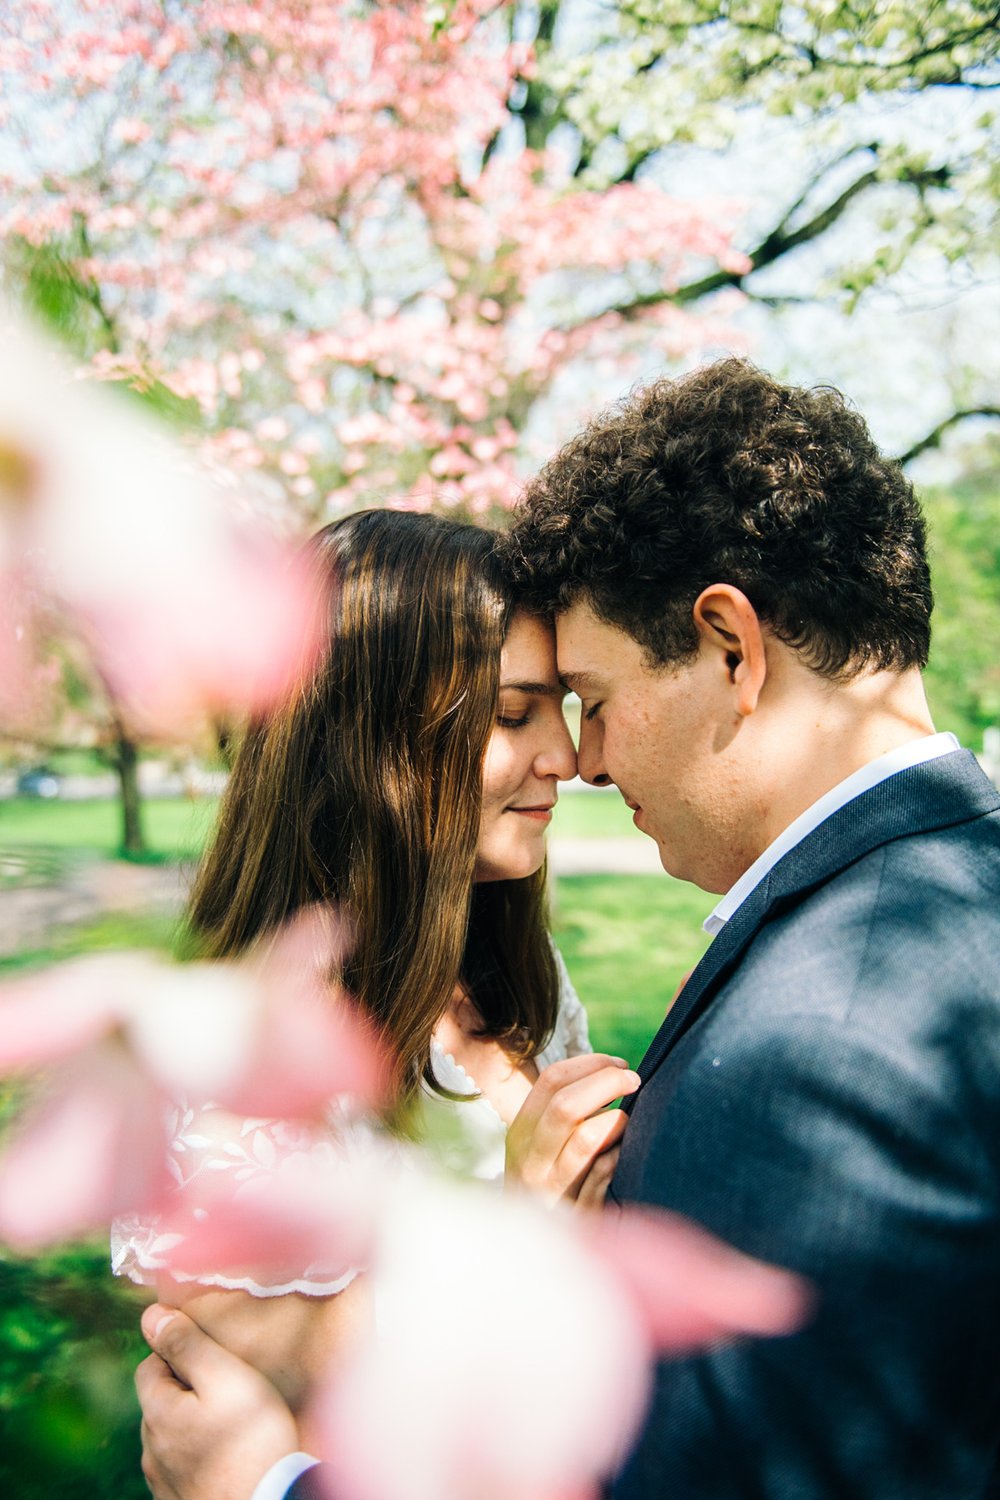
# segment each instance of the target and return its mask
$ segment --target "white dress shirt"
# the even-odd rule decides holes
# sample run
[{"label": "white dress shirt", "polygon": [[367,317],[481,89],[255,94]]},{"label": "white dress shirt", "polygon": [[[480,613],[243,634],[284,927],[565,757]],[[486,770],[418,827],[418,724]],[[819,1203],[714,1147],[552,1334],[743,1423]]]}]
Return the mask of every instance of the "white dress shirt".
[{"label": "white dress shirt", "polygon": [[316,1458],[302,1452],[296,1452],[279,1459],[267,1472],[257,1485],[250,1500],[283,1500],[288,1490],[301,1474],[318,1463]]},{"label": "white dress shirt", "polygon": [[827,819],[845,805],[891,776],[911,767],[929,762],[960,749],[960,745],[953,733],[943,732],[919,738],[896,748],[868,763],[827,792],[801,814],[770,844],[721,899],[703,924],[704,930],[714,937],[779,861]]}]

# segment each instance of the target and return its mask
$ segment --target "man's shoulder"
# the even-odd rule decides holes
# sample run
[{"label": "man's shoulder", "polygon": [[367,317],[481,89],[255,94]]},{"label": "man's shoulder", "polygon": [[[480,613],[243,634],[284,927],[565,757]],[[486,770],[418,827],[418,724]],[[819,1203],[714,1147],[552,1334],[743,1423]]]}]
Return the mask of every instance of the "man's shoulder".
[{"label": "man's shoulder", "polygon": [[827,818],[775,865],[771,875],[771,891],[780,898],[813,891],[832,878],[866,876],[887,850],[900,870],[909,865],[911,877],[943,892],[957,885],[956,877],[973,850],[977,862],[985,860],[993,870],[1000,864],[1000,795],[969,752],[959,751],[928,763],[916,765],[891,776],[850,801]]}]

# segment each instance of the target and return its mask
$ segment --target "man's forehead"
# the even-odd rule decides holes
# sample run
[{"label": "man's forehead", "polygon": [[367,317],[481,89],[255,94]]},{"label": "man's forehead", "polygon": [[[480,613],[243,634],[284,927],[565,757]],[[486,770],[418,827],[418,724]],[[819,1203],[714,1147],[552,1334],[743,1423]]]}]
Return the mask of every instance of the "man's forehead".
[{"label": "man's forehead", "polygon": [[560,676],[575,692],[582,686],[593,687],[605,682],[621,663],[623,647],[629,639],[620,629],[600,619],[587,602],[579,601],[555,616],[557,662]]}]

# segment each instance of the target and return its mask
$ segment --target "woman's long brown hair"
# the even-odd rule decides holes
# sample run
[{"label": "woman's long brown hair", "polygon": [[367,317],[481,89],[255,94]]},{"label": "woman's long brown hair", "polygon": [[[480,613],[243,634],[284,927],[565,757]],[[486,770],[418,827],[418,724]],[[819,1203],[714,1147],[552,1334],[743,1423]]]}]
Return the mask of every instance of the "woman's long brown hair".
[{"label": "woman's long brown hair", "polygon": [[497,710],[501,648],[515,607],[492,549],[496,538],[482,528],[410,513],[380,510],[360,513],[323,529],[308,543],[319,586],[329,593],[330,645],[316,673],[281,710],[251,724],[239,749],[211,847],[200,868],[189,909],[190,933],[199,951],[218,957],[237,955],[311,902],[329,903],[348,915],[356,938],[342,978],[391,1048],[397,1063],[397,1098],[403,1102],[430,1073],[430,1037],[461,980],[491,1034],[517,1059],[533,1056],[546,1042],[555,1022],[558,984],[547,931],[544,870],[527,879],[473,884],[481,812],[483,760]]}]

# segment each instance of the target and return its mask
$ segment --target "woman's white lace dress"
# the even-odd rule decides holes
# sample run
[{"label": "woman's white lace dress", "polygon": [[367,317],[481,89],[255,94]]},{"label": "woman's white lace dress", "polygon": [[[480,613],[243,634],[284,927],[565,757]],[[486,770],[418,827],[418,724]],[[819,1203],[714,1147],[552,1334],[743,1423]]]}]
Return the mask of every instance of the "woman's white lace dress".
[{"label": "woman's white lace dress", "polygon": [[[252,1184],[270,1174],[321,1165],[326,1152],[332,1161],[356,1159],[371,1147],[376,1125],[351,1110],[348,1100],[331,1101],[325,1131],[285,1119],[239,1118],[209,1102],[196,1108],[182,1102],[175,1107],[168,1123],[168,1167],[181,1193],[208,1174],[227,1173],[234,1185]],[[481,1181],[500,1182],[504,1168],[506,1125],[465,1069],[433,1041],[432,1064],[436,1081],[453,1094],[478,1097],[450,1100],[423,1085],[423,1131],[431,1148],[444,1163]],[[294,1293],[326,1297],[344,1289],[359,1272],[334,1259],[326,1264],[319,1262],[227,1274],[173,1275],[176,1279],[268,1297]],[[167,1271],[167,1256],[179,1244],[177,1234],[166,1233],[157,1220],[129,1215],[113,1222],[111,1240],[113,1272],[152,1287]],[[534,1060],[539,1070],[559,1060],[590,1051],[586,1013],[572,985],[560,953],[555,953],[560,985],[557,1021],[550,1041]]]}]

